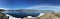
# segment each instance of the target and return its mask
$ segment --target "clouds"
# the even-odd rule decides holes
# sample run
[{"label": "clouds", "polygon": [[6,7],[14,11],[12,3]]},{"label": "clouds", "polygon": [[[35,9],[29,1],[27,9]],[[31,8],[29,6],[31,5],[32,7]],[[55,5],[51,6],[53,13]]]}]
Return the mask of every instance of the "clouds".
[{"label": "clouds", "polygon": [[25,9],[30,9],[41,10],[60,10],[60,7],[58,6],[59,7],[55,6],[32,6],[34,7],[29,7]]},{"label": "clouds", "polygon": [[0,8],[0,9],[9,10],[6,8]]}]

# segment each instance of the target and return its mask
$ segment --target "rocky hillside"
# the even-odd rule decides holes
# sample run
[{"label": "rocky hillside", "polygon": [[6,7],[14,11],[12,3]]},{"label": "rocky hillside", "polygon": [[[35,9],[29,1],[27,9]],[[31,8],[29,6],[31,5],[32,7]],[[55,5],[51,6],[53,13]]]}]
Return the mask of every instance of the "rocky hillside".
[{"label": "rocky hillside", "polygon": [[38,18],[39,19],[60,19],[60,13],[48,13]]}]

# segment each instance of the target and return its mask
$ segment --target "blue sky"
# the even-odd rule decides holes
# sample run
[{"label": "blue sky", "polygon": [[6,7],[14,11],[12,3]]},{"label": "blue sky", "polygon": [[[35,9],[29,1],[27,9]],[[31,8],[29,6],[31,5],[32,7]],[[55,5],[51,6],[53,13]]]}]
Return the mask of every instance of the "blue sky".
[{"label": "blue sky", "polygon": [[21,9],[22,8],[26,8],[35,6],[39,5],[40,6],[60,6],[60,0],[0,0],[0,8],[12,9],[17,9],[17,8]]}]

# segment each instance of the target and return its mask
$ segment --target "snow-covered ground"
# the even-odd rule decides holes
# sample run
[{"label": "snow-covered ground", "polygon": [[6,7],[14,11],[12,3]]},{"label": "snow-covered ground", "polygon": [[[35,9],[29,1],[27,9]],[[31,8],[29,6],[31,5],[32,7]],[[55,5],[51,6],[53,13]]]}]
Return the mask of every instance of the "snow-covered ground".
[{"label": "snow-covered ground", "polygon": [[43,16],[41,15],[44,15],[44,13],[39,13],[41,14],[37,17]]}]

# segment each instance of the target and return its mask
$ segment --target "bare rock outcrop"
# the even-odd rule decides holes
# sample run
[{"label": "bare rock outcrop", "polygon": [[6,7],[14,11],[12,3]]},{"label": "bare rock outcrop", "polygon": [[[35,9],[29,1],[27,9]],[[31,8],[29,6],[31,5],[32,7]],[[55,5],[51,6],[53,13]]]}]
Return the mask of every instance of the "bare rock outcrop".
[{"label": "bare rock outcrop", "polygon": [[60,13],[48,13],[38,18],[39,19],[60,19]]},{"label": "bare rock outcrop", "polygon": [[0,13],[0,19],[8,19],[10,18],[3,13]]}]

